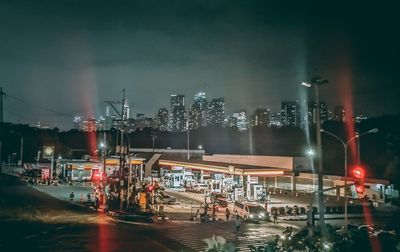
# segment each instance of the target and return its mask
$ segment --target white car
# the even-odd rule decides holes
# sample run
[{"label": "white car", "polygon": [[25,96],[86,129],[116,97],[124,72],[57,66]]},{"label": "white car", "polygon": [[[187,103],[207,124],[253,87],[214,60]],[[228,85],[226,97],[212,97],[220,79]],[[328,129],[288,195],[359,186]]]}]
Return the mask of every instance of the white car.
[{"label": "white car", "polygon": [[264,221],[269,219],[269,217],[268,213],[266,209],[257,204],[252,203],[242,202],[235,201],[234,208],[234,212],[245,221]]},{"label": "white car", "polygon": [[205,193],[209,192],[210,188],[209,184],[202,183],[200,184],[201,183],[197,184],[193,187],[193,191],[197,193]]}]

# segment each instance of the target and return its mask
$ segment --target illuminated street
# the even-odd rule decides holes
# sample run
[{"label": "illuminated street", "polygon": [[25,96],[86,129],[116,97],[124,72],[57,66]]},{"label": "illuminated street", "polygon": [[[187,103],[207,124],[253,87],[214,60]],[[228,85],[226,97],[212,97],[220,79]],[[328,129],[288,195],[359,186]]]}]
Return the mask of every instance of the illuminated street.
[{"label": "illuminated street", "polygon": [[0,246],[1,251],[20,251],[33,249],[43,251],[134,251],[176,251],[185,247],[164,237],[163,234],[145,226],[117,223],[112,218],[88,211],[80,207],[54,199],[45,194],[38,192],[19,183],[15,177],[0,176],[0,194],[1,202],[0,221],[1,225]]},{"label": "illuminated street", "polygon": [[[248,245],[260,243],[266,239],[272,239],[274,235],[280,234],[286,224],[278,225],[268,224],[244,224],[239,235],[235,234],[233,221],[198,224],[194,222],[175,220],[159,224],[151,224],[127,222],[119,222],[102,214],[90,212],[76,205],[55,200],[24,185],[20,184],[16,178],[2,175],[1,180],[0,194],[2,199],[1,223],[2,227],[2,233],[0,243],[0,248],[9,249],[13,248],[18,250],[27,249],[32,246],[48,251],[85,251],[89,250],[108,251],[122,250],[133,251],[148,251],[153,249],[157,251],[174,251],[186,248],[196,251],[203,251],[206,247],[206,243],[201,240],[217,235],[222,236],[237,245],[243,251],[248,251]],[[54,187],[47,187],[47,191],[69,191]],[[12,232],[3,232],[8,229]],[[148,237],[157,237],[155,240]]]}]

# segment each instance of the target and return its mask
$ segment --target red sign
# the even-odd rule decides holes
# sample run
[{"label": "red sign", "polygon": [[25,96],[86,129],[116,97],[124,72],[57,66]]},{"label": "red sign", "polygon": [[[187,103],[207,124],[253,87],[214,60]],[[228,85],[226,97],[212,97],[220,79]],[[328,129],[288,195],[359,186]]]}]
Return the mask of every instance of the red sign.
[{"label": "red sign", "polygon": [[103,174],[97,169],[93,169],[92,172],[92,181],[100,181],[106,179],[106,175],[104,172]]},{"label": "red sign", "polygon": [[41,172],[41,178],[44,180],[48,180],[50,176],[50,169],[42,169]]}]

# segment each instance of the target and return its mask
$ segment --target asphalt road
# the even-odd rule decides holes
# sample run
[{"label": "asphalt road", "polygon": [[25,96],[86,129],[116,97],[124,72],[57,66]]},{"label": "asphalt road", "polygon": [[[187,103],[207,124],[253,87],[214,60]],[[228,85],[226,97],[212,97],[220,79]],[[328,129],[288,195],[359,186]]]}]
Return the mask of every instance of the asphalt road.
[{"label": "asphalt road", "polygon": [[116,251],[190,251],[178,242],[164,236],[162,231],[154,229],[152,225],[128,224],[116,222],[109,217],[97,213],[93,213],[86,209],[54,198],[44,193],[35,190],[23,184],[17,178],[0,173],[0,251],[97,251],[101,252]]}]

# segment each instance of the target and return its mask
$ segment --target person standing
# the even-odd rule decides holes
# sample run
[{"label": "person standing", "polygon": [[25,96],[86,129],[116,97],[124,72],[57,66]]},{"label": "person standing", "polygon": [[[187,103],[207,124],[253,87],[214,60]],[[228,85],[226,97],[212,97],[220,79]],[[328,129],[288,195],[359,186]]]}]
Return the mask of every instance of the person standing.
[{"label": "person standing", "polygon": [[274,224],[277,224],[278,222],[278,214],[277,210],[273,212],[273,220]]},{"label": "person standing", "polygon": [[241,221],[239,216],[237,215],[235,220],[236,234],[238,234],[240,229]]},{"label": "person standing", "polygon": [[227,206],[225,213],[226,217],[226,221],[229,221],[230,213],[229,209]]},{"label": "person standing", "polygon": [[199,209],[197,209],[196,216],[197,223],[200,224],[201,222],[201,215]]}]

